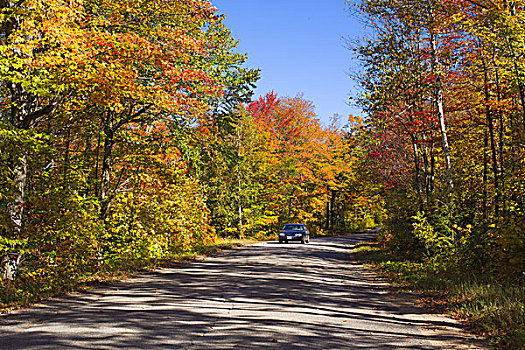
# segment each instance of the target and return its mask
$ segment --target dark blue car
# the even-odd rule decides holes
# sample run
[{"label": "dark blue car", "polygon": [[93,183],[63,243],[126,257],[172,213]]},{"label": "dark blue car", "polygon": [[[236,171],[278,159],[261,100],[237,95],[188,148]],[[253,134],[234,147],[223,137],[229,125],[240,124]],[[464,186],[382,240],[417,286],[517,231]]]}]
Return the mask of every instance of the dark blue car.
[{"label": "dark blue car", "polygon": [[301,224],[286,224],[279,233],[279,243],[287,243],[290,241],[301,241],[302,244],[309,243],[309,232],[305,225]]}]

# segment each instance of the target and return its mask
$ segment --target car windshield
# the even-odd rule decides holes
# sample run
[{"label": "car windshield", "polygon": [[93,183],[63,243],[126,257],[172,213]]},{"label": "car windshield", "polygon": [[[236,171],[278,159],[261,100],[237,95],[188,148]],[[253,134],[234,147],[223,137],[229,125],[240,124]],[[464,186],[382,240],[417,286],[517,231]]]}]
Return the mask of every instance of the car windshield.
[{"label": "car windshield", "polygon": [[288,224],[283,227],[283,230],[303,230],[303,226],[302,225],[294,224]]}]

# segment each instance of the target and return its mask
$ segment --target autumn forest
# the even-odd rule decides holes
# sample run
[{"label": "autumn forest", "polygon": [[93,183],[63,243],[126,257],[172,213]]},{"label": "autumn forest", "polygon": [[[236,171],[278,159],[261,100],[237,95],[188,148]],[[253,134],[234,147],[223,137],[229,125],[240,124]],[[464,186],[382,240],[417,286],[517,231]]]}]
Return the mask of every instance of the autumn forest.
[{"label": "autumn forest", "polygon": [[365,0],[348,3],[348,14],[359,17],[368,28],[368,36],[349,43],[348,55],[360,61],[358,103],[364,115],[335,118],[323,126],[312,101],[271,92],[263,96],[252,96],[260,71],[246,67],[247,54],[238,54],[236,41],[216,10],[208,0],[111,0],[0,0],[0,245],[2,304],[127,265],[140,266],[154,260],[169,260],[186,251],[216,243],[220,238],[276,239],[276,232],[286,222],[305,222],[313,236],[346,234],[381,225],[379,243],[395,255],[424,262],[436,270],[475,271],[522,284],[525,264],[525,10],[523,1],[415,0]]}]

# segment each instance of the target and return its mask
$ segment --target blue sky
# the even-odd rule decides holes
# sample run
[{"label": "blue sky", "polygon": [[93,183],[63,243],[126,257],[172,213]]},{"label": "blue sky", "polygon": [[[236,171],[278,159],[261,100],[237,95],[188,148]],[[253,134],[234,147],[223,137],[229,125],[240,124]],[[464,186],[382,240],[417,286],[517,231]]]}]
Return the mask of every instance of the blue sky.
[{"label": "blue sky", "polygon": [[360,26],[345,10],[345,0],[211,0],[212,4],[218,9],[218,13],[226,15],[225,23],[236,39],[240,40],[239,52],[248,52],[248,67],[261,68],[261,75],[256,92],[256,98],[272,90],[281,96],[295,96],[301,92],[306,99],[313,101],[316,106],[316,113],[325,126],[333,114],[341,114],[345,122],[349,113],[359,115],[362,111],[348,105],[348,96],[357,92],[353,82],[347,73],[355,69],[357,64],[352,61],[352,53],[345,47],[344,38],[362,35]]}]

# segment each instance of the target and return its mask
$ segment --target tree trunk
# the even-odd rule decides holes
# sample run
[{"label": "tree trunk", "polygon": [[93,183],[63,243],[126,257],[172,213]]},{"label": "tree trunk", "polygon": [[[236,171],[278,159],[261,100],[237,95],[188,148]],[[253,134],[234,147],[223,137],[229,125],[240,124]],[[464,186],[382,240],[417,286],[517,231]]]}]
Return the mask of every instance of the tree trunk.
[{"label": "tree trunk", "polygon": [[432,140],[431,149],[431,161],[430,180],[430,190],[431,196],[434,192],[435,184],[435,156],[434,152],[435,146],[433,141]]},{"label": "tree trunk", "polygon": [[484,134],[484,140],[483,157],[484,161],[483,166],[483,215],[484,219],[488,219],[488,193],[487,189],[488,183],[488,159],[487,155],[488,143],[488,138],[487,131],[485,131]]},{"label": "tree trunk", "polygon": [[243,225],[242,204],[242,185],[240,171],[240,166],[241,144],[241,140],[240,131],[238,128],[237,132],[238,142],[238,155],[237,153],[238,159],[237,169],[238,187],[238,205],[239,227],[239,238],[244,239]]},{"label": "tree trunk", "polygon": [[[525,89],[522,82],[523,74],[519,73],[518,62],[520,62],[520,58],[515,56],[513,46],[515,42],[511,42],[511,54],[513,59],[515,72],[516,73],[516,77],[518,81],[518,85],[520,97],[522,108],[522,120],[524,131],[525,129]],[[516,8],[514,2],[509,2],[509,9],[511,16],[516,17]]]},{"label": "tree trunk", "polygon": [[[521,75],[519,72],[518,66],[516,62],[514,62],[514,70],[518,81],[518,85],[520,100],[522,108],[522,121],[524,129],[525,131],[525,90],[523,85],[521,81]],[[517,59],[514,57],[514,53],[513,55],[513,59]]]},{"label": "tree trunk", "polygon": [[240,174],[238,169],[237,173],[238,177],[238,206],[239,226],[239,237],[244,240],[243,223],[242,207],[241,194],[241,179]]},{"label": "tree trunk", "polygon": [[430,203],[430,173],[429,168],[428,149],[428,145],[424,144],[423,150],[422,154],[424,170],[423,169],[424,175],[425,185],[426,205],[428,206]]},{"label": "tree trunk", "polygon": [[71,131],[69,126],[67,130],[66,141],[65,149],[64,162],[64,170],[63,174],[64,186],[68,186],[67,181],[67,175],[69,170],[70,162],[70,147],[71,139],[70,141],[71,135]]},{"label": "tree trunk", "polygon": [[101,127],[98,132],[98,137],[96,150],[95,155],[95,159],[96,161],[94,175],[95,191],[95,197],[99,198],[100,192],[101,182],[99,179],[99,165],[100,161],[99,157],[100,151],[100,146],[101,142],[102,132]]},{"label": "tree trunk", "polygon": [[494,185],[496,193],[495,206],[495,212],[496,218],[499,214],[500,194],[499,183],[499,179],[497,159],[497,154],[495,142],[494,123],[490,107],[490,93],[488,89],[488,85],[489,83],[487,67],[484,59],[481,56],[481,61],[483,66],[484,72],[484,89],[486,108],[486,117],[489,130],[490,145],[491,151],[492,164],[492,168],[494,179]]},{"label": "tree trunk", "polygon": [[[42,106],[43,99],[29,91],[19,82],[8,79],[0,84],[8,88],[10,95],[10,111],[5,114],[12,126],[18,130],[31,130],[40,118],[49,114],[53,111],[56,105],[56,101]],[[20,153],[11,159],[9,166],[13,179],[12,198],[6,205],[6,213],[9,220],[8,224],[11,232],[6,234],[20,240],[23,228],[23,220],[26,186],[28,177],[27,160],[29,150],[22,142]],[[14,280],[23,259],[23,247],[19,245],[12,245],[2,258],[2,278],[8,280]],[[16,16],[8,16],[7,20],[3,20],[0,24],[0,36],[4,43],[9,41],[11,35],[14,31],[21,30],[22,20]],[[4,9],[11,9],[17,6],[21,6],[21,2],[17,2],[10,0],[0,0],[0,12],[10,13]],[[27,54],[15,48],[15,53],[20,57],[27,57]],[[27,40],[28,45],[36,38],[31,38]]]},{"label": "tree trunk", "polygon": [[[326,221],[325,228],[327,232],[329,231],[330,227],[330,201],[327,201],[326,206]],[[328,185],[327,187],[327,197],[331,196],[330,195],[330,189]]]},{"label": "tree trunk", "polygon": [[289,198],[288,203],[288,217],[291,218],[292,216],[291,212],[294,198],[295,188],[292,188]]},{"label": "tree trunk", "polygon": [[[504,148],[505,144],[504,139],[504,114],[498,108],[499,122],[499,155],[500,177],[500,192],[502,195],[502,210],[505,211],[505,205],[506,199],[504,194],[505,192],[505,183],[504,160]],[[496,85],[497,99],[498,103],[501,103],[501,95],[499,75],[498,68],[495,61],[495,57],[493,57],[493,61],[495,69],[495,81]]]},{"label": "tree trunk", "polygon": [[[24,203],[25,199],[25,190],[27,179],[27,158],[26,154],[24,154],[14,161],[12,166],[13,176],[13,182],[14,186],[13,191],[13,200],[7,204],[7,213],[11,224],[13,237],[19,238],[22,232]],[[3,268],[2,279],[7,280],[15,280],[19,266],[23,258],[23,252],[21,252],[21,247],[11,246],[12,251],[8,252],[3,258]]]},{"label": "tree trunk", "polygon": [[453,183],[451,171],[451,164],[450,149],[446,129],[443,104],[443,94],[442,83],[438,67],[439,63],[437,53],[437,35],[431,29],[431,47],[432,67],[432,71],[435,77],[435,101],[437,109],[443,149],[445,164],[445,178],[447,186],[447,197],[450,202],[453,191]]},{"label": "tree trunk", "polygon": [[[6,210],[7,216],[10,220],[11,236],[16,239],[21,238],[23,223],[23,215],[27,178],[28,174],[27,169],[27,157],[28,151],[22,144],[21,154],[15,156],[12,160],[10,166],[13,184],[12,200],[7,203]],[[10,91],[12,95],[12,101],[10,117],[10,122],[16,129],[23,130],[28,130],[31,126],[31,111],[33,107],[33,97],[19,84],[12,83],[10,86]],[[15,280],[23,256],[22,247],[16,245],[12,245],[7,253],[2,259],[3,265],[2,278],[8,280]]]},{"label": "tree trunk", "polygon": [[421,177],[421,173],[419,155],[416,136],[412,135],[411,136],[412,143],[413,149],[414,162],[415,168],[415,186],[418,194],[419,210],[423,212],[423,201],[422,194]]},{"label": "tree trunk", "polygon": [[336,190],[332,190],[331,194],[330,205],[330,216],[329,227],[332,228],[334,227],[335,205],[335,200],[337,192]]},{"label": "tree trunk", "polygon": [[109,192],[110,188],[110,181],[112,158],[112,151],[114,144],[114,133],[110,125],[106,125],[105,129],[104,152],[103,156],[100,192],[101,210],[100,216],[102,220],[106,217],[110,204]]},{"label": "tree trunk", "polygon": [[85,147],[83,161],[83,169],[85,176],[85,180],[84,199],[87,199],[90,190],[92,178],[91,169],[89,165],[91,156],[91,147],[92,149],[91,138],[92,137],[91,133],[87,133],[85,141]]}]

